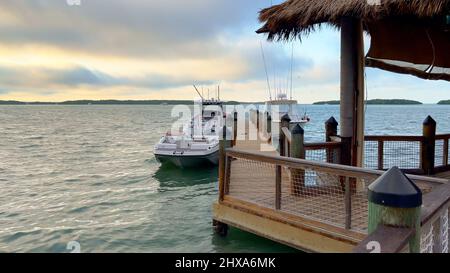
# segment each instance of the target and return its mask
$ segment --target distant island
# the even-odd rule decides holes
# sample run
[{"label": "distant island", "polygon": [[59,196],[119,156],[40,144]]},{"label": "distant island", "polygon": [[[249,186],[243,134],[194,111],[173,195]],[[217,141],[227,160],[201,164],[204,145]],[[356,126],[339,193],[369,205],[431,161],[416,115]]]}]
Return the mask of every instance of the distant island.
[{"label": "distant island", "polygon": [[[369,105],[417,105],[424,104],[418,101],[401,99],[371,99],[373,100],[368,100],[365,102]],[[331,100],[333,101],[321,101],[313,103],[315,105],[339,105],[341,101],[335,100]]]},{"label": "distant island", "polygon": [[442,100],[437,103],[439,105],[450,105],[450,100]]},{"label": "distant island", "polygon": [[[179,104],[189,105],[194,102],[191,100],[78,100],[58,102],[26,102],[11,100],[0,100],[0,105],[181,105]],[[246,102],[227,101],[223,103],[229,105],[242,104],[246,104]]]}]

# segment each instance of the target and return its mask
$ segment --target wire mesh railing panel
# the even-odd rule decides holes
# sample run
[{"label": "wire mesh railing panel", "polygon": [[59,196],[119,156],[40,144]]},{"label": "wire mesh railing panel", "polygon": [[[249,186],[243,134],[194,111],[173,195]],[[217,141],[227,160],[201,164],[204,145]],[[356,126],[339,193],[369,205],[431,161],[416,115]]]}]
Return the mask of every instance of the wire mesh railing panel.
[{"label": "wire mesh railing panel", "polygon": [[392,167],[396,166],[402,169],[416,169],[420,168],[420,142],[402,141],[388,141],[384,143],[384,150],[383,148],[384,157],[383,164],[385,169],[388,169]]},{"label": "wire mesh railing panel", "polygon": [[[230,153],[232,157],[229,172],[229,183],[225,194],[238,200],[248,202],[258,206],[282,212],[291,215],[350,230],[367,235],[368,219],[368,187],[381,173],[366,172],[362,169],[358,171],[341,170],[333,165],[328,167],[312,162],[295,163],[288,159],[285,162],[283,157],[276,158],[259,154],[242,153],[234,151]],[[425,195],[434,189],[435,184],[428,182],[426,178],[413,180]]]},{"label": "wire mesh railing panel", "polygon": [[[339,227],[345,228],[347,221],[351,229],[362,233],[367,233],[367,206],[367,186],[375,180],[373,178],[362,179],[332,174],[315,170],[307,169],[306,170],[289,168],[288,175],[284,175],[283,178],[281,210],[285,212]],[[348,188],[351,193],[349,197],[345,194],[346,188],[345,183],[350,183],[350,188]],[[347,206],[350,206],[349,210]]]},{"label": "wire mesh railing panel", "polygon": [[338,164],[340,161],[340,148],[333,148],[313,149],[308,149],[306,146],[305,151],[305,159],[307,160],[325,162]]},{"label": "wire mesh railing panel", "polygon": [[435,143],[435,166],[440,166],[447,165],[447,163],[445,162],[443,162],[444,156],[443,158],[444,148],[444,140],[436,140]]},{"label": "wire mesh railing panel", "polygon": [[437,217],[423,225],[421,228],[420,243],[420,253],[449,253],[449,209],[445,208],[440,211]]},{"label": "wire mesh railing panel", "polygon": [[232,161],[230,169],[230,182],[228,192],[229,195],[244,201],[257,204],[265,207],[274,208],[275,206],[275,165],[261,162],[238,158]]},{"label": "wire mesh railing panel", "polygon": [[364,165],[366,168],[373,169],[378,169],[378,145],[379,145],[378,141],[365,141],[364,160]]},{"label": "wire mesh railing panel", "polygon": [[[420,154],[421,146],[420,141],[383,141],[383,145],[382,164],[383,169],[388,169],[392,167],[396,166],[402,169],[420,169]],[[379,143],[376,141],[365,141],[365,167],[372,169],[378,169],[379,155]]]}]

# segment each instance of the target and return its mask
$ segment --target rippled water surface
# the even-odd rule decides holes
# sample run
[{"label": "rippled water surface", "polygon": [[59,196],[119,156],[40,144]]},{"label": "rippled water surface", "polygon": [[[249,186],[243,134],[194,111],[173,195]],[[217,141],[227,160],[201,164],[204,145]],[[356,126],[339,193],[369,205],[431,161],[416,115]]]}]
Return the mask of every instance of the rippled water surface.
[{"label": "rippled water surface", "polygon": [[[214,235],[211,226],[211,204],[217,197],[217,169],[182,170],[160,166],[153,156],[153,145],[171,125],[170,106],[0,106],[0,252],[67,252],[67,242],[79,241],[82,252],[286,252],[292,249],[235,229],[225,239]],[[371,106],[367,107],[366,132],[372,134],[421,134],[421,122],[429,113],[438,121],[438,132],[450,133],[450,106],[423,105],[419,106]],[[339,121],[339,106],[300,106],[307,110],[313,122],[305,128],[307,140],[323,140],[323,122],[333,114]]]}]

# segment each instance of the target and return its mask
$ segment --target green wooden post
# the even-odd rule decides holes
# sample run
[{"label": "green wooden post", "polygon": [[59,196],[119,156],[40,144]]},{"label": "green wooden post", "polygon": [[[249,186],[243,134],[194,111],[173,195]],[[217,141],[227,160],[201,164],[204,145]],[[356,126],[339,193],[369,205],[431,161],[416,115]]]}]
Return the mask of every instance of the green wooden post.
[{"label": "green wooden post", "polygon": [[379,225],[383,225],[395,227],[406,227],[415,229],[415,233],[410,240],[409,244],[410,252],[415,253],[420,252],[420,222],[422,199],[422,192],[399,168],[393,167],[381,176],[369,186],[368,191],[369,208],[368,223],[368,230],[369,234],[373,233]]},{"label": "green wooden post", "polygon": [[[291,148],[290,150],[291,152],[290,156],[294,158],[305,159],[304,135],[304,129],[298,124],[296,124],[291,132],[292,137]],[[301,169],[291,169],[291,194],[300,195],[305,185],[305,170]]]},{"label": "green wooden post", "polygon": [[425,174],[428,175],[434,174],[435,158],[435,146],[436,126],[436,122],[430,115],[423,121],[423,135],[424,139],[421,146],[421,167]]}]

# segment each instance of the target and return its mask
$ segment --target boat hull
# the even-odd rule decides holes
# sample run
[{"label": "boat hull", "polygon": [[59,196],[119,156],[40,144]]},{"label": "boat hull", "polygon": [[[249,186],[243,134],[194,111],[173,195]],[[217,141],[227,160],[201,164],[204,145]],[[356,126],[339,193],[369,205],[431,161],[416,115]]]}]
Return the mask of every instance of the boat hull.
[{"label": "boat hull", "polygon": [[185,168],[202,167],[218,165],[219,155],[218,151],[213,152],[213,153],[205,155],[173,155],[155,154],[156,159],[163,164],[171,164],[181,168]]}]

